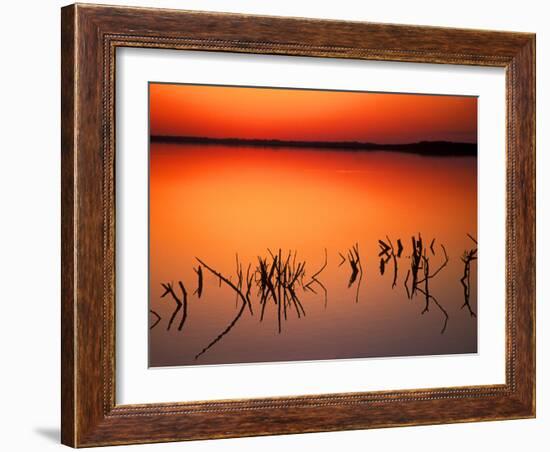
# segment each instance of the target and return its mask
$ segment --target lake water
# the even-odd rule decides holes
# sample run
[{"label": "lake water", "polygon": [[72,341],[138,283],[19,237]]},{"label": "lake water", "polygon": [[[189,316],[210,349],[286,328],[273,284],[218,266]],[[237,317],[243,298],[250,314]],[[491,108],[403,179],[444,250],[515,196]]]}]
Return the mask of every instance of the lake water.
[{"label": "lake water", "polygon": [[[473,157],[437,157],[391,152],[187,144],[152,143],[150,154],[150,248],[149,299],[150,315],[149,366],[193,365],[471,353],[477,353],[477,318],[469,312],[477,313],[477,261],[470,260],[470,277],[462,280],[465,272],[464,253],[476,249],[477,225],[477,159]],[[274,274],[286,264],[286,276],[273,293],[262,277],[259,261],[271,268],[275,258]],[[232,287],[210,271],[221,274],[246,295],[246,273],[250,263],[251,286],[247,304]],[[178,310],[167,329],[178,304],[162,285],[170,283],[176,297],[183,301],[179,280],[187,291],[186,306]],[[203,275],[201,298],[197,294],[199,264]],[[244,270],[240,287],[236,259]],[[412,278],[415,267],[417,272],[415,288]],[[418,250],[413,252],[413,236]]]}]

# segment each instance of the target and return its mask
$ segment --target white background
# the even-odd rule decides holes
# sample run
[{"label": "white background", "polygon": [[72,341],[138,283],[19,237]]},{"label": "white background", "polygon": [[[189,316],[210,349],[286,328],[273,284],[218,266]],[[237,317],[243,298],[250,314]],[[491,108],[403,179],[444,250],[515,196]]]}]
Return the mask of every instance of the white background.
[{"label": "white background", "polygon": [[[61,1],[23,1],[3,4],[1,32],[2,60],[0,105],[3,159],[0,168],[2,206],[0,268],[2,287],[0,324],[2,369],[0,376],[0,403],[1,447],[5,450],[59,450],[59,313],[60,273],[59,90],[59,9]],[[549,121],[550,33],[546,28],[549,15],[542,1],[463,1],[459,3],[445,3],[434,1],[407,1],[361,2],[343,0],[326,2],[286,1],[269,2],[253,1],[117,1],[122,4],[357,20],[526,31],[537,32],[537,79],[538,213],[537,230],[548,230],[550,217],[547,210],[550,182],[544,175],[549,169],[549,156],[542,149],[548,148],[550,132],[541,126]],[[548,380],[548,333],[542,328],[550,319],[544,299],[550,287],[542,257],[550,251],[548,235],[538,236],[537,335],[538,410],[536,420],[513,421],[270,437],[173,444],[121,447],[116,450],[140,450],[243,451],[292,449],[355,450],[459,451],[486,448],[502,451],[530,450],[545,451],[549,445],[542,442],[550,427]]]},{"label": "white background", "polygon": [[[505,152],[505,78],[503,69],[425,64],[360,61],[257,55],[222,55],[210,52],[187,52],[153,49],[124,48],[117,51],[116,100],[117,280],[117,360],[116,397],[119,404],[185,401],[403,389],[434,387],[498,384],[504,383],[505,317]],[[177,368],[147,369],[148,317],[148,213],[147,206],[148,170],[148,97],[147,82],[152,81],[290,87],[474,95],[478,95],[479,193],[478,236],[482,258],[479,263],[478,353],[466,355],[407,357],[399,359],[364,359],[220,366],[185,366]],[[182,380],[195,383],[182,385]],[[504,194],[495,200],[495,193]]]}]

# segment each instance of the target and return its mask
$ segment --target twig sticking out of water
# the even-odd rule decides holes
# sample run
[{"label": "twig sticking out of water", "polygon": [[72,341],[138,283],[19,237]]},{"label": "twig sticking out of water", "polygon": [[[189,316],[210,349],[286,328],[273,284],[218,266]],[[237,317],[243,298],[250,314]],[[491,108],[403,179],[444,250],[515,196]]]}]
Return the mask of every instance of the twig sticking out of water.
[{"label": "twig sticking out of water", "polygon": [[250,273],[250,271],[247,272],[246,281],[246,291],[244,292],[229,279],[205,263],[201,259],[196,258],[198,262],[220,280],[226,284],[235,291],[242,302],[239,310],[234,318],[224,330],[214,339],[195,356],[195,360],[197,359],[223,338],[235,325],[242,315],[246,307],[249,306],[252,315],[252,311],[250,305],[250,289],[252,285],[253,277]]},{"label": "twig sticking out of water", "polygon": [[197,288],[194,292],[194,296],[196,294],[200,299],[202,294],[203,288],[203,275],[202,268],[199,264],[198,268],[194,268],[195,273],[196,272],[198,279],[198,283]]},{"label": "twig sticking out of water", "polygon": [[411,272],[412,278],[411,289],[409,298],[413,299],[412,298],[415,294],[418,284],[418,273],[422,266],[423,241],[420,232],[418,235],[418,240],[414,235],[411,239],[412,243],[411,266]]},{"label": "twig sticking out of water", "polygon": [[380,257],[383,256],[387,255],[388,251],[390,250],[390,246],[386,243],[383,241],[379,239],[378,241],[380,249],[381,249],[378,256]]},{"label": "twig sticking out of water", "polygon": [[[359,300],[359,292],[363,275],[363,270],[361,262],[361,258],[359,252],[359,246],[356,242],[351,249],[348,249],[346,259],[350,266],[351,272],[350,278],[348,284],[348,288],[351,288],[357,280],[356,291],[356,295],[355,300],[357,304]],[[343,255],[340,253],[341,257]]]},{"label": "twig sticking out of water", "polygon": [[408,282],[411,271],[410,268],[407,272],[407,274],[404,282],[404,286],[406,290],[407,294],[407,296],[410,300],[411,296],[411,294],[408,287]]},{"label": "twig sticking out of water", "polygon": [[[281,333],[282,329],[282,319],[288,319],[287,308],[294,307],[298,319],[305,315],[305,311],[296,293],[296,287],[299,283],[304,290],[310,290],[314,292],[310,283],[304,286],[303,281],[305,273],[305,261],[301,262],[297,262],[297,252],[289,251],[285,258],[280,248],[276,254],[268,249],[270,257],[265,258],[258,256],[258,265],[254,273],[257,275],[255,279],[258,287],[258,294],[260,298],[260,303],[262,307],[261,312],[260,321],[263,320],[265,309],[270,299],[272,299],[277,309],[277,314],[278,332]],[[319,272],[313,276],[318,276]]]},{"label": "twig sticking out of water", "polygon": [[172,284],[170,283],[161,283],[162,287],[166,290],[165,291],[161,296],[163,299],[166,295],[171,294],[176,304],[176,307],[172,314],[168,324],[167,326],[167,330],[170,330],[172,323],[180,309],[181,309],[182,303],[179,299],[174,293],[173,291]]},{"label": "twig sticking out of water", "polygon": [[339,267],[341,267],[346,261],[347,260],[345,256],[340,252],[339,251],[339,255],[341,259],[341,260],[338,266]]},{"label": "twig sticking out of water", "polygon": [[[448,264],[449,260],[445,246],[441,244],[444,260],[434,272],[430,271],[430,267],[431,263],[427,253],[427,248],[429,248],[433,255],[436,255],[434,247],[435,239],[432,240],[429,247],[424,246],[420,233],[417,238],[413,235],[412,242],[411,267],[408,271],[404,284],[409,299],[413,298],[417,291],[424,295],[425,301],[425,306],[421,313],[423,314],[429,311],[430,303],[433,302],[444,315],[444,321],[441,333],[442,334],[446,331],[449,316],[446,310],[430,292],[430,288],[429,281],[439,274]],[[408,282],[410,276],[412,276],[411,289],[409,290]],[[424,277],[422,278],[418,275],[421,269]]]},{"label": "twig sticking out of water", "polygon": [[379,258],[380,256],[380,267],[379,265],[381,277],[382,276],[383,276],[385,272],[385,268],[387,263],[389,262],[390,258],[389,252],[390,248],[388,244],[381,240],[378,240],[380,251],[378,255]]},{"label": "twig sticking out of water", "polygon": [[386,236],[387,243],[381,240],[378,240],[379,244],[381,250],[378,257],[381,257],[380,264],[380,272],[382,276],[384,273],[386,264],[392,259],[393,265],[393,274],[392,289],[397,285],[398,268],[397,257],[399,257],[403,251],[403,247],[400,239],[397,240],[398,246],[397,256],[392,242],[390,238]]},{"label": "twig sticking out of water", "polygon": [[397,257],[400,258],[404,248],[403,247],[401,240],[402,239],[398,239],[397,242],[398,248]]},{"label": "twig sticking out of water", "polygon": [[386,236],[387,239],[391,249],[391,256],[393,261],[394,267],[394,274],[392,284],[392,288],[396,287],[397,281],[398,271],[398,267],[396,254],[394,249],[393,244],[388,236]]},{"label": "twig sticking out of water", "polygon": [[155,322],[151,325],[149,329],[151,330],[156,327],[161,320],[161,318],[159,314],[155,311],[151,309],[148,311],[156,317],[156,318]]},{"label": "twig sticking out of water", "polygon": [[165,290],[165,291],[161,296],[163,299],[166,295],[170,294],[175,302],[176,303],[176,307],[168,323],[167,330],[169,330],[178,312],[183,308],[182,318],[178,327],[178,330],[181,331],[187,318],[187,292],[182,282],[179,280],[178,284],[182,293],[181,301],[176,294],[173,288],[172,283],[160,283]]},{"label": "twig sticking out of water", "polygon": [[241,300],[245,306],[249,306],[251,314],[253,313],[252,310],[250,300],[247,296],[250,291],[248,287],[252,285],[252,277],[248,274],[246,282],[247,286],[246,292],[242,292],[242,284],[240,288],[229,279],[222,274],[203,262],[202,260],[196,257],[197,261],[205,268],[208,270],[221,281],[227,285],[237,293],[237,295]]},{"label": "twig sticking out of water", "polygon": [[276,306],[277,304],[277,297],[275,289],[273,286],[272,280],[276,267],[276,258],[270,265],[267,261],[267,258],[262,258],[258,256],[258,267],[259,279],[256,281],[259,288],[260,303],[262,307],[261,311],[260,320],[261,322],[263,319],[265,310],[270,294]]},{"label": "twig sticking out of water", "polygon": [[[475,260],[477,260],[477,246],[475,248],[468,250],[464,251],[462,258],[461,258],[464,264],[464,270],[462,278],[460,280],[464,290],[464,302],[461,309],[467,307],[468,310],[471,316],[475,318],[476,314],[472,309],[470,302],[470,281],[471,263]],[[477,242],[470,234],[467,234],[470,239],[477,245]]]},{"label": "twig sticking out of water", "polygon": [[427,313],[429,309],[430,301],[433,301],[443,314],[445,318],[441,334],[445,332],[449,316],[447,312],[430,292],[429,284],[429,280],[435,277],[441,270],[447,266],[449,259],[445,247],[441,245],[444,254],[445,260],[435,272],[430,273],[430,258],[426,256],[426,251],[425,249],[422,258],[423,262],[424,278],[417,282],[418,285],[424,283],[424,288],[417,287],[416,290],[419,290],[425,297],[425,307],[421,314]]},{"label": "twig sticking out of water", "polygon": [[[245,296],[250,313],[253,314],[252,307],[250,299],[250,291],[252,283],[252,279],[250,273],[251,264],[248,265],[246,277],[245,276],[243,270],[242,264],[239,260],[238,254],[236,254],[236,267],[237,283],[237,287],[239,292],[243,292],[245,290]],[[236,305],[238,304],[239,294],[237,291],[235,301]],[[246,289],[242,289],[244,284],[246,283]]]},{"label": "twig sticking out of water", "polygon": [[324,250],[324,262],[322,266],[316,273],[312,275],[310,282],[305,285],[304,289],[308,290],[312,290],[311,285],[315,283],[323,290],[324,294],[324,307],[327,308],[328,298],[328,292],[326,288],[322,283],[317,277],[323,272],[326,267],[328,263],[328,255],[326,247]]},{"label": "twig sticking out of water", "polygon": [[[449,261],[449,260],[445,247],[441,243],[441,247],[443,251],[444,255],[444,260],[440,266],[434,273],[430,274],[429,275],[429,270],[427,270],[424,265],[424,270],[425,278],[416,283],[420,284],[428,279],[430,279],[436,276],[442,269],[446,267]],[[429,262],[429,258],[427,257],[425,251],[422,257],[424,263]]]}]

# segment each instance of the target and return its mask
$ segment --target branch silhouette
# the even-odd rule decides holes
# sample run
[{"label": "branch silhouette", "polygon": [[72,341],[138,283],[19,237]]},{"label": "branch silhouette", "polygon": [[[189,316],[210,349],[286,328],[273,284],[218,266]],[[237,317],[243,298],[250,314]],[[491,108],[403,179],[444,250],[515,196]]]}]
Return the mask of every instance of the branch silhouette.
[{"label": "branch silhouette", "polygon": [[172,314],[167,327],[169,331],[175,318],[179,311],[183,308],[183,313],[182,318],[178,327],[178,330],[181,331],[187,318],[187,292],[181,280],[178,284],[182,293],[182,299],[178,298],[173,288],[172,283],[161,283],[161,286],[166,290],[160,297],[163,298],[169,294],[171,295],[176,304],[176,307]]},{"label": "branch silhouette", "polygon": [[[351,249],[348,249],[346,259],[350,266],[351,272],[350,278],[348,284],[348,288],[351,288],[356,281],[357,281],[355,302],[358,303],[359,299],[359,293],[362,279],[363,275],[363,270],[359,250],[359,246],[356,242]],[[340,256],[344,257],[343,256],[340,252]]]},{"label": "branch silhouette", "polygon": [[156,317],[156,321],[151,325],[149,329],[151,330],[156,327],[161,320],[161,318],[159,314],[155,311],[151,309],[148,311]]},{"label": "branch silhouette", "polygon": [[392,290],[397,284],[398,270],[398,266],[397,259],[401,254],[403,250],[403,247],[400,239],[397,240],[398,246],[397,256],[392,242],[390,238],[386,235],[387,243],[379,239],[378,241],[380,249],[379,255],[380,259],[380,273],[383,277],[385,270],[386,265],[391,259],[393,263],[393,271]]},{"label": "branch silhouette", "polygon": [[[464,293],[464,302],[461,309],[467,308],[469,312],[471,317],[477,317],[471,306],[470,301],[470,279],[471,265],[473,261],[477,260],[477,247],[475,248],[464,251],[463,255],[461,259],[464,264],[464,268],[463,275],[460,281],[463,287]],[[477,243],[477,241],[469,234],[466,235],[477,245]]]},{"label": "branch silhouette", "polygon": [[311,289],[311,284],[316,283],[323,290],[324,294],[324,307],[327,308],[328,298],[328,291],[324,285],[317,277],[323,272],[326,267],[328,263],[328,253],[326,247],[324,250],[324,262],[322,266],[316,273],[312,275],[309,283],[305,285],[304,289]]},{"label": "branch silhouette", "polygon": [[199,264],[198,268],[194,268],[194,272],[195,271],[197,275],[198,281],[197,289],[195,290],[194,294],[197,294],[198,298],[201,298],[203,290],[203,277],[202,268]]},{"label": "branch silhouette", "polygon": [[169,294],[171,295],[176,304],[176,307],[172,314],[167,326],[167,330],[169,331],[176,316],[182,307],[182,303],[181,301],[174,292],[172,285],[172,283],[161,283],[161,286],[166,290],[161,296],[162,299]]},{"label": "branch silhouette", "polygon": [[[246,307],[250,305],[249,295],[250,291],[249,287],[252,285],[252,277],[247,274],[247,290],[246,294],[243,294],[242,290],[227,278],[217,271],[205,263],[200,259],[197,256],[196,259],[202,266],[208,270],[220,280],[225,283],[235,291],[242,302],[239,310],[234,318],[225,329],[195,356],[195,360],[196,360],[218,342],[228,333],[229,333],[241,317]],[[250,311],[252,315],[252,310],[250,310]]]}]

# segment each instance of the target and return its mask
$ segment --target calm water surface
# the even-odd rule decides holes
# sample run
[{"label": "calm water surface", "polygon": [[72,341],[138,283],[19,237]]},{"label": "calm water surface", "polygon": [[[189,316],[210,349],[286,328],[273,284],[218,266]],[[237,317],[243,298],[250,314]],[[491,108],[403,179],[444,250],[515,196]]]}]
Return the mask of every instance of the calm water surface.
[{"label": "calm water surface", "polygon": [[[477,236],[477,161],[475,157],[429,157],[405,153],[365,151],[351,152],[336,150],[152,143],[150,158],[150,315],[149,366],[193,365],[469,353],[477,353],[477,320],[465,306],[465,289],[461,281],[465,268],[463,253],[477,248],[471,237]],[[288,294],[287,302],[276,303],[272,297],[262,304],[258,258],[271,262],[270,250],[278,259],[279,249],[284,262],[291,251],[289,262],[303,263],[303,273],[293,287],[298,303]],[[244,304],[235,290],[203,266],[202,297],[198,298],[198,259],[237,285],[237,255],[244,274],[251,264],[250,309],[247,305],[235,322]],[[413,237],[422,239],[422,253],[429,260],[428,305],[424,280],[411,298],[412,281]],[[175,294],[182,301],[179,280],[187,291],[186,309],[180,308],[168,330],[169,322],[178,304],[170,293],[163,297],[163,284],[171,283]],[[468,304],[477,313],[477,263],[471,261]],[[358,250],[361,273],[354,276],[349,256],[355,261]],[[393,245],[395,258],[380,242]],[[424,278],[424,266],[418,270],[417,282]],[[398,239],[404,248],[398,257]],[[381,258],[385,269],[381,275]],[[220,335],[219,340],[204,351]]]}]

